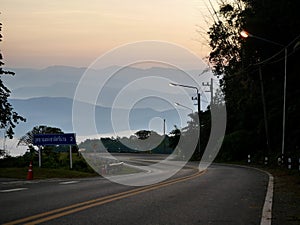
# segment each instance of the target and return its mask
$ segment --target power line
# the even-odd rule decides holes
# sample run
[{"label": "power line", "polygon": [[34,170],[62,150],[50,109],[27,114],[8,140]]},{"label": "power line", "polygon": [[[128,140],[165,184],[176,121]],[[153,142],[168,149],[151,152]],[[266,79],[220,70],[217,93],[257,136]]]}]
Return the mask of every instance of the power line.
[{"label": "power line", "polygon": [[[262,65],[267,63],[271,60],[279,55],[292,45],[293,45],[293,43],[297,41],[300,37],[300,35],[299,35],[295,38],[291,41],[291,42],[278,52],[276,53],[272,56],[268,58],[261,62],[254,64],[253,65],[253,66]],[[275,63],[285,59],[285,57],[284,57],[280,58],[280,59],[273,62],[268,63],[270,64]],[[288,55],[288,57],[296,52],[295,49],[293,52]]]}]

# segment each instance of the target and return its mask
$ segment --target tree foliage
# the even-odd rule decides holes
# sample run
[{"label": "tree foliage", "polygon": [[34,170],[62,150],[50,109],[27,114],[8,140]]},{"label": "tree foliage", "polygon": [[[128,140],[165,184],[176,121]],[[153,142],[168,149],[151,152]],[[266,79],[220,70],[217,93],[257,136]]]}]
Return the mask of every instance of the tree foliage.
[{"label": "tree foliage", "polygon": [[169,146],[173,149],[175,149],[178,144],[181,134],[181,132],[179,128],[175,125],[174,124],[174,128],[170,133],[169,142]]},{"label": "tree foliage", "polygon": [[[215,75],[222,75],[221,86],[225,98],[228,115],[227,141],[232,146],[233,142],[228,140],[231,137],[236,139],[243,140],[240,134],[248,136],[256,145],[255,149],[241,149],[241,151],[247,151],[251,152],[259,150],[264,152],[266,148],[266,135],[264,127],[264,120],[262,96],[266,102],[267,122],[270,132],[272,154],[277,154],[281,151],[282,131],[283,102],[284,64],[284,54],[283,47],[254,37],[245,39],[241,38],[240,33],[244,28],[253,35],[284,45],[288,51],[287,78],[286,132],[286,151],[290,153],[297,153],[299,144],[300,123],[299,116],[300,111],[299,90],[299,52],[295,47],[300,39],[300,16],[299,12],[300,2],[296,0],[224,0],[220,2],[219,9],[214,16],[214,22],[208,31],[211,49],[209,59]],[[260,86],[263,85],[265,92],[263,97]],[[262,72],[262,81],[259,76],[259,68]]]},{"label": "tree foliage", "polygon": [[138,131],[134,134],[136,135],[138,139],[144,140],[150,137],[151,133],[151,131],[145,130],[142,130]]},{"label": "tree foliage", "polygon": [[[21,121],[25,122],[26,120],[16,112],[14,110],[11,104],[9,103],[8,98],[9,98],[11,93],[9,89],[5,85],[2,80],[2,76],[10,76],[14,75],[14,72],[8,71],[3,69],[4,64],[2,60],[3,60],[3,58],[1,52],[0,53],[0,129],[4,129],[5,131],[5,136],[11,138],[13,138],[14,132],[13,130],[20,121]],[[1,33],[2,29],[2,25],[0,22],[0,41],[2,41],[2,37]]]},{"label": "tree foliage", "polygon": [[17,145],[20,145],[33,146],[34,135],[39,134],[63,134],[63,131],[59,128],[54,127],[50,127],[43,125],[42,125],[34,127],[31,131],[29,131],[19,139],[19,141]]}]

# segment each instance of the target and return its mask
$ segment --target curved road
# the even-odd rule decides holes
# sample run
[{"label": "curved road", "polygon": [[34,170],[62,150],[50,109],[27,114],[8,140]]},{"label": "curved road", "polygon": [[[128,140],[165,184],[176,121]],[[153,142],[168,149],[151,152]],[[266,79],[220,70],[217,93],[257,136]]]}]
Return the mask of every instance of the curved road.
[{"label": "curved road", "polygon": [[131,187],[114,183],[102,178],[96,178],[72,180],[57,180],[22,182],[2,182],[0,186],[0,224],[19,224],[113,224],[138,224],[155,225],[165,224],[241,225],[260,225],[263,204],[265,200],[266,190],[268,183],[268,175],[256,170],[231,166],[213,165],[201,175],[188,167],[182,170],[170,180],[159,185],[140,187]]}]

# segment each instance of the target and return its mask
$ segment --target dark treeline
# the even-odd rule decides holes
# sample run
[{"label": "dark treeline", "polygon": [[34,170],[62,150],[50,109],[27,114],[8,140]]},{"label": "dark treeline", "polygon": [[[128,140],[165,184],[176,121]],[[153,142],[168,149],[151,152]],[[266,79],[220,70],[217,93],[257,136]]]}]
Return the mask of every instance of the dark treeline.
[{"label": "dark treeline", "polygon": [[[142,152],[144,153],[169,154],[173,152],[173,148],[170,147],[170,143],[172,143],[174,138],[167,135],[164,136],[160,135],[153,131],[142,130],[137,132],[148,133],[147,137],[143,138],[137,135],[132,135],[128,138],[129,137],[117,137],[94,139],[87,139],[83,142],[79,144],[79,149],[84,149],[88,152],[105,152],[107,151],[111,153],[137,153]],[[153,142],[152,146],[150,142],[147,147],[146,139],[150,137],[156,136],[158,141]],[[141,138],[145,140],[145,142],[140,143]]]},{"label": "dark treeline", "polygon": [[[209,31],[211,51],[209,56],[209,60],[214,74],[221,77],[221,88],[225,95],[227,111],[227,130],[222,149],[219,155],[222,159],[235,160],[245,159],[249,153],[260,157],[267,156],[280,157],[283,149],[286,157],[299,157],[300,135],[300,90],[299,86],[300,76],[300,49],[300,16],[299,12],[300,1],[296,0],[240,0],[228,1],[224,0],[220,6],[219,11],[213,14],[214,22]],[[282,148],[283,132],[283,117],[285,70],[285,49],[287,53],[286,76],[286,109],[284,148]],[[246,38],[242,38],[240,31],[246,30],[251,34]]]},{"label": "dark treeline", "polygon": [[[138,131],[134,134],[129,137],[108,137],[97,139],[87,139],[78,145],[79,149],[83,149],[87,152],[93,152],[97,153],[101,152],[120,153],[138,153],[161,154],[169,154],[175,152],[178,157],[185,157],[187,149],[182,148],[178,146],[180,138],[189,136],[194,137],[192,134],[199,129],[198,118],[197,113],[189,114],[190,119],[188,122],[187,126],[180,129],[175,125],[173,130],[169,134],[163,135],[158,134],[154,131],[142,130]],[[201,139],[200,141],[201,149],[204,150],[208,141],[210,133],[210,126],[211,124],[210,119],[211,119],[210,110],[206,110],[205,112],[201,112]],[[194,154],[192,155],[191,160],[198,160],[200,155],[198,149],[198,144],[194,149]]]}]

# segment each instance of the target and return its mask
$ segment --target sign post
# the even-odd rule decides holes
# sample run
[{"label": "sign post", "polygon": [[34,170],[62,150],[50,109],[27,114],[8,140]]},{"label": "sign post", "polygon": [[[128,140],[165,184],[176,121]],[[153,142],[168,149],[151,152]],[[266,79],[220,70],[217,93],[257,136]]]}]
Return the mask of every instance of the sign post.
[{"label": "sign post", "polygon": [[39,167],[41,167],[42,162],[41,161],[41,146],[38,147],[39,163]]},{"label": "sign post", "polygon": [[41,146],[52,145],[69,145],[70,147],[70,167],[72,170],[72,145],[76,145],[76,142],[75,133],[67,133],[63,134],[35,134],[33,140],[33,144],[39,147],[39,166],[40,168],[42,163],[41,160],[41,155],[42,157],[41,150]]},{"label": "sign post", "polygon": [[69,149],[70,155],[70,168],[71,170],[73,166],[71,165],[73,164],[72,161],[72,145],[68,146],[70,147],[70,151]]}]

